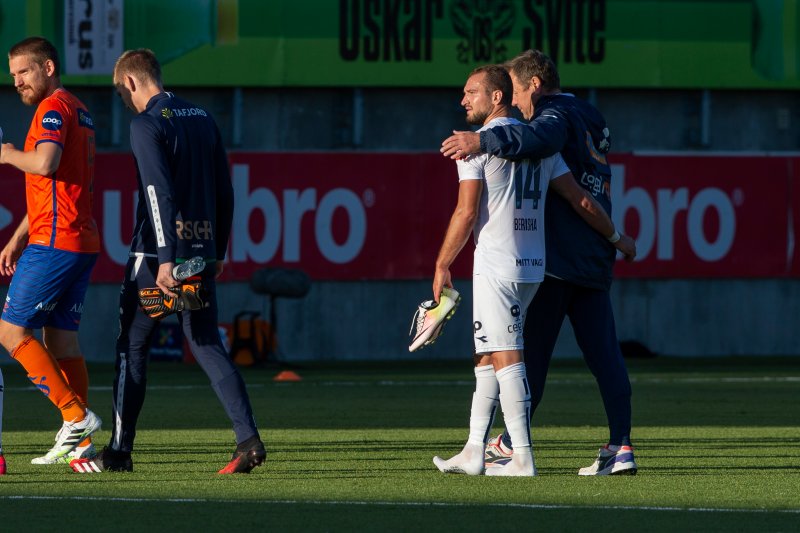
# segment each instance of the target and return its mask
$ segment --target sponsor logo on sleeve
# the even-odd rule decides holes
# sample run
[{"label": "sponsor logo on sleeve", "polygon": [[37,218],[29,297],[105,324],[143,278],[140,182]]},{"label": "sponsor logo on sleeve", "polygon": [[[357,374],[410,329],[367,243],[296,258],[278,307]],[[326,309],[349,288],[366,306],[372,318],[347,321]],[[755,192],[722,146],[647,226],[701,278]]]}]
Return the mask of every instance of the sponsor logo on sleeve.
[{"label": "sponsor logo on sleeve", "polygon": [[90,114],[89,114],[87,110],[82,109],[78,109],[78,120],[80,126],[85,127],[89,129],[94,130],[94,124]]},{"label": "sponsor logo on sleeve", "polygon": [[42,119],[42,127],[47,130],[54,131],[60,130],[63,124],[63,120],[61,114],[55,110],[47,111]]}]

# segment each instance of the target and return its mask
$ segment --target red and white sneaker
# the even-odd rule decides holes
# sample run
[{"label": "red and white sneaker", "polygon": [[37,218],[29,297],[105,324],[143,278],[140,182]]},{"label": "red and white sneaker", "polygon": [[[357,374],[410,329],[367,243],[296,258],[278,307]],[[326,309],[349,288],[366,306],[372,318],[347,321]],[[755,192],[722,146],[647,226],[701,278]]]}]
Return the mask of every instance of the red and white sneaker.
[{"label": "red and white sneaker", "polygon": [[490,439],[486,446],[484,457],[485,461],[485,467],[488,468],[500,466],[504,465],[511,461],[513,453],[513,449],[506,446],[502,441],[503,434],[499,434],[495,439]]},{"label": "red and white sneaker", "polygon": [[599,449],[597,458],[591,466],[582,468],[577,473],[582,476],[607,475],[635,475],[637,472],[637,466],[634,459],[633,450],[631,446],[620,446],[608,444]]}]

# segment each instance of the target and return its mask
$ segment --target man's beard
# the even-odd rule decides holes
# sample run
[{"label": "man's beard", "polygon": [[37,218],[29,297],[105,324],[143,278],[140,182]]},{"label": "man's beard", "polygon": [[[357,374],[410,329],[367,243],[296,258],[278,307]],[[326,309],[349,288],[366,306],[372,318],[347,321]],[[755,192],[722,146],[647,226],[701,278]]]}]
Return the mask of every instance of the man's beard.
[{"label": "man's beard", "polygon": [[488,111],[479,112],[473,109],[472,114],[467,113],[466,122],[471,125],[483,125],[486,119],[489,115]]},{"label": "man's beard", "polygon": [[25,105],[36,105],[42,101],[46,96],[47,92],[45,87],[37,89],[29,85],[27,85],[17,89],[22,101]]}]

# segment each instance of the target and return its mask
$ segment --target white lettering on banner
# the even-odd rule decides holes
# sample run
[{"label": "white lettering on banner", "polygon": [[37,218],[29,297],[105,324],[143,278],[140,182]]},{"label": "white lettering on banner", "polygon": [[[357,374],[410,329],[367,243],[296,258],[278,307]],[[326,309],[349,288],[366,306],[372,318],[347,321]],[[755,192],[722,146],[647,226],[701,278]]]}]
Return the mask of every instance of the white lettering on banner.
[{"label": "white lettering on banner", "polygon": [[[689,208],[687,224],[689,241],[692,248],[699,257],[707,262],[716,261],[726,256],[735,239],[736,219],[735,211],[730,199],[724,192],[716,188],[708,188],[701,191],[696,195]],[[709,242],[703,231],[703,219],[707,208],[715,208],[719,218],[719,233],[715,242]]]},{"label": "white lettering on banner", "polygon": [[[302,190],[286,189],[282,192],[283,206],[282,210],[274,193],[268,189],[261,186],[250,191],[249,176],[249,164],[234,164],[232,173],[233,185],[236,202],[231,240],[231,256],[233,261],[244,262],[250,260],[260,263],[265,263],[273,259],[283,236],[282,261],[289,263],[301,261],[301,222],[306,213],[315,211],[315,240],[320,253],[330,262],[339,264],[351,262],[360,252],[365,242],[367,225],[365,209],[360,199],[353,191],[343,188],[334,189],[323,195],[317,206],[317,190],[312,188]],[[349,231],[343,244],[337,244],[332,233],[332,222],[335,211],[340,208],[346,210],[349,220]],[[254,242],[250,233],[249,224],[251,213],[258,209],[264,217],[266,229],[260,242]]]},{"label": "white lettering on banner", "polygon": [[283,257],[286,262],[298,262],[300,259],[300,226],[303,215],[307,212],[313,211],[316,206],[316,191],[312,189],[306,189],[300,195],[298,190],[286,190],[284,193],[284,209],[286,221],[284,228],[284,236]]},{"label": "white lettering on banner", "polygon": [[[118,265],[125,265],[129,256],[131,235],[126,236],[123,240],[121,233],[121,192],[117,190],[107,190],[103,192],[103,222],[101,234],[106,252],[111,260]],[[135,215],[138,202],[138,196],[136,192],[132,192],[133,215],[135,225]]]},{"label": "white lettering on banner", "polygon": [[[235,164],[232,173],[234,194],[236,205],[233,222],[231,239],[232,243],[232,260],[239,262],[246,262],[249,258],[258,263],[266,263],[274,257],[280,241],[281,227],[280,207],[277,200],[272,192],[265,188],[257,188],[251,192],[249,186],[249,165]],[[249,228],[250,214],[255,210],[259,210],[263,215],[265,222],[265,228],[264,235],[261,241],[257,243],[252,240]]]},{"label": "white lettering on banner", "polygon": [[[675,245],[674,228],[675,218],[678,213],[688,209],[687,220],[687,235],[690,248],[699,259],[709,262],[717,261],[725,257],[731,249],[736,234],[736,214],[731,200],[725,192],[718,188],[708,187],[699,191],[693,198],[689,198],[688,189],[684,187],[674,190],[663,188],[655,191],[656,205],[646,190],[640,187],[635,187],[625,190],[625,165],[612,165],[611,195],[614,208],[612,217],[616,226],[622,228],[625,215],[629,209],[635,209],[639,219],[639,233],[636,237],[637,247],[637,260],[647,259],[657,239],[656,259],[668,262],[674,258]],[[715,239],[711,241],[706,237],[703,227],[703,220],[708,209],[715,209],[719,222],[719,229]]]},{"label": "white lettering on banner", "polygon": [[[366,214],[360,199],[356,194],[347,189],[339,188],[329,191],[321,200],[315,221],[315,231],[317,243],[322,254],[331,262],[340,264],[349,262],[357,256],[361,250],[366,236]],[[338,245],[335,241],[331,232],[333,216],[337,208],[343,208],[347,211],[349,218],[349,234],[344,244]]]}]

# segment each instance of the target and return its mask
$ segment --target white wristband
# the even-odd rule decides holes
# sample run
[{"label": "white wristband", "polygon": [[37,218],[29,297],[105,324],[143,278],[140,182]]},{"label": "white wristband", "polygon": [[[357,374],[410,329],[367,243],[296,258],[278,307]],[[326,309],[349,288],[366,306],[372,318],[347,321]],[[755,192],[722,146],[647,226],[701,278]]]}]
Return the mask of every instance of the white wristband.
[{"label": "white wristband", "polygon": [[621,237],[618,231],[615,230],[613,234],[609,237],[607,237],[608,241],[613,244],[617,243],[620,239]]}]

